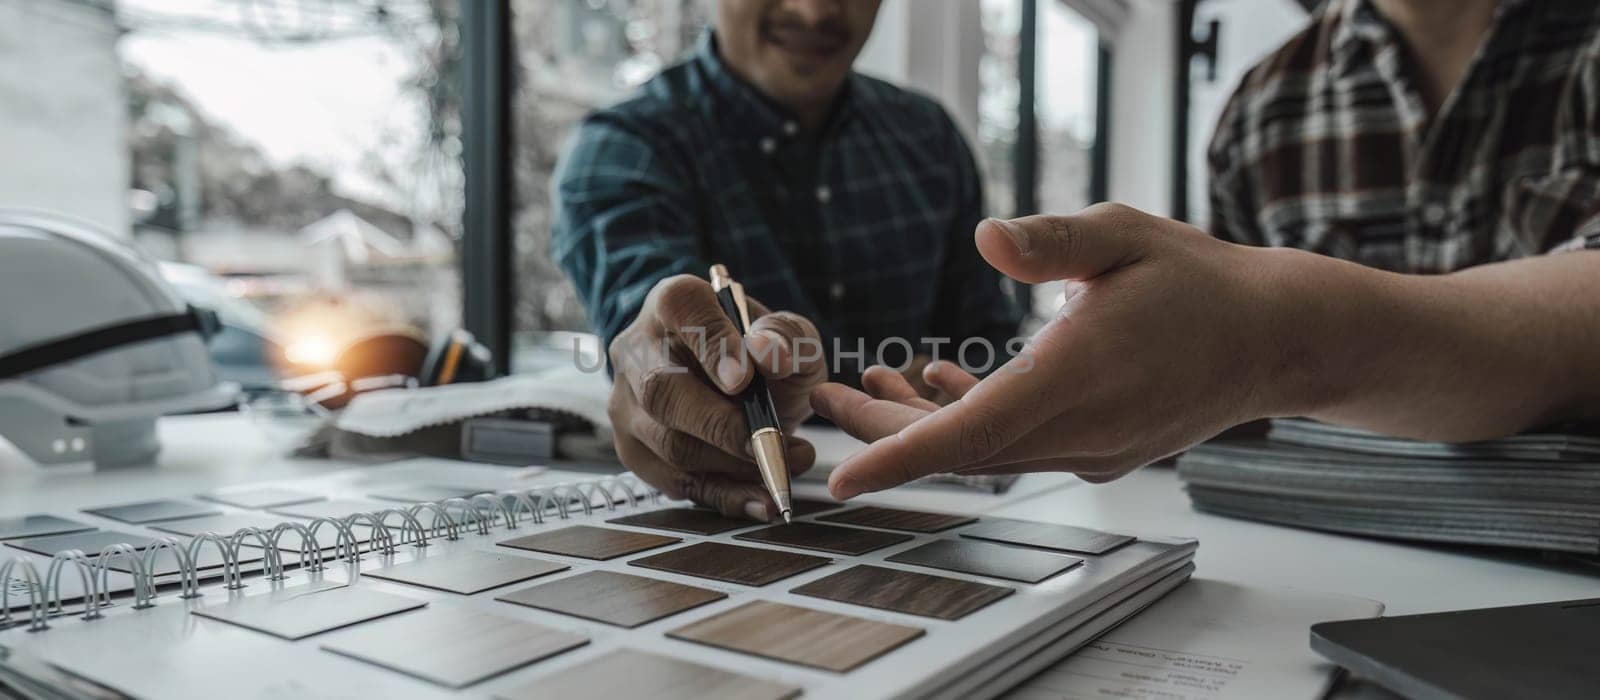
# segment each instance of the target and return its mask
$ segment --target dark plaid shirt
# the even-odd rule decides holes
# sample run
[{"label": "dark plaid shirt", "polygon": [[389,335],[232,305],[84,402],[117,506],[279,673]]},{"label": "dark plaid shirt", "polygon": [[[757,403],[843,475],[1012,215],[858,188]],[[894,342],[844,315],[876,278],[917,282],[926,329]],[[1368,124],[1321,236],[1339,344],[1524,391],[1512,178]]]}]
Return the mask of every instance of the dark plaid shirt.
[{"label": "dark plaid shirt", "polygon": [[1248,73],[1224,112],[1210,150],[1213,232],[1219,237],[1247,244],[1298,247],[1394,271],[1435,273],[1558,250],[1600,247],[1600,3],[1595,0],[1501,0],[1491,29],[1459,84],[1432,117],[1415,87],[1416,73],[1399,34],[1366,0],[1328,0],[1307,27]]},{"label": "dark plaid shirt", "polygon": [[[559,214],[554,234],[554,257],[576,285],[595,329],[608,344],[634,317],[655,282],[680,272],[705,277],[710,263],[724,263],[752,296],[772,309],[794,311],[815,321],[830,352],[836,337],[847,353],[864,346],[868,364],[885,338],[987,338],[1000,350],[1016,332],[1022,312],[1000,285],[1000,276],[977,255],[972,234],[982,214],[981,186],[972,155],[954,123],[935,101],[853,73],[827,125],[816,134],[803,133],[792,118],[723,67],[709,35],[691,59],[669,68],[645,85],[637,97],[587,117],[562,163],[554,195]],[[904,357],[904,346],[885,344],[884,360],[897,365]],[[951,358],[953,346],[942,346],[940,356]]]}]

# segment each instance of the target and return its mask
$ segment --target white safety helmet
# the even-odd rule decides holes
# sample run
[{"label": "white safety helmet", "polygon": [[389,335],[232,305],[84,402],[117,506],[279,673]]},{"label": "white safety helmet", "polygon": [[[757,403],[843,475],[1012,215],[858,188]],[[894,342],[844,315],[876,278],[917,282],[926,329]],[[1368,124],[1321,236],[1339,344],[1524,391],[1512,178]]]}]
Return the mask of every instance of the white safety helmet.
[{"label": "white safety helmet", "polygon": [[225,407],[235,400],[238,387],[217,381],[205,342],[218,326],[215,314],[188,305],[162,278],[155,263],[125,243],[80,222],[39,212],[0,209],[0,434],[39,465],[92,461],[98,468],[148,462],[160,451],[154,424],[160,415]]}]

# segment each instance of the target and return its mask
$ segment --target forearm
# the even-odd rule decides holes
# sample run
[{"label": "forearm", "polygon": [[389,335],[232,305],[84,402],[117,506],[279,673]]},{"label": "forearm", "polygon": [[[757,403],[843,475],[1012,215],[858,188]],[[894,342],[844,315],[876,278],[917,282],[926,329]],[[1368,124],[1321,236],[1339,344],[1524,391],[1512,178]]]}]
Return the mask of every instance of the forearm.
[{"label": "forearm", "polygon": [[1303,414],[1334,423],[1420,439],[1465,441],[1503,436],[1550,422],[1600,416],[1600,253],[1584,252],[1537,257],[1477,267],[1447,275],[1429,276],[1388,273],[1324,257],[1285,251],[1262,251],[1274,257],[1272,283],[1284,290],[1277,322],[1283,335],[1278,354],[1283,388],[1272,397],[1274,415]]}]

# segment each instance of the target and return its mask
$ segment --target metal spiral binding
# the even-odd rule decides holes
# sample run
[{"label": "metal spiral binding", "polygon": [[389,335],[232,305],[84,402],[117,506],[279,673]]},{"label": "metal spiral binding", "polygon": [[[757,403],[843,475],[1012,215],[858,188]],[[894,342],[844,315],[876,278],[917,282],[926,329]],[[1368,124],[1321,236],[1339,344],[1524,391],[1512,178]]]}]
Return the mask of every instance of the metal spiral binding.
[{"label": "metal spiral binding", "polygon": [[[358,575],[363,549],[354,531],[358,526],[371,529],[365,554],[393,555],[400,546],[428,547],[431,539],[459,540],[464,530],[488,536],[496,524],[515,531],[523,521],[543,525],[550,514],[570,520],[579,508],[586,517],[601,508],[610,512],[624,502],[629,508],[662,501],[663,495],[628,473],[622,475],[524,490],[491,492],[349,515],[343,518],[315,518],[308,523],[284,522],[268,530],[244,527],[227,536],[210,530],[195,536],[185,545],[170,537],[156,538],[142,549],[126,543],[109,545],[92,558],[77,549],[56,553],[42,577],[31,559],[12,557],[0,564],[0,630],[16,624],[11,610],[12,584],[17,582],[28,591],[28,630],[48,630],[50,617],[65,613],[63,577],[74,568],[82,584],[83,620],[103,618],[101,609],[112,605],[111,573],[125,573],[111,567],[123,561],[134,584],[134,610],[154,606],[159,593],[157,558],[167,552],[176,560],[179,599],[199,598],[201,578],[220,575],[225,589],[235,591],[245,587],[240,558],[241,548],[251,546],[261,549],[263,579],[276,583],[287,579],[285,555],[292,552],[282,541],[290,532],[299,537],[296,565],[304,572],[324,571],[326,559],[341,559],[350,564],[352,583]],[[222,555],[220,570],[199,567],[200,556],[208,545]],[[329,557],[318,537],[331,530],[334,543]],[[426,526],[422,514],[431,514]]]}]

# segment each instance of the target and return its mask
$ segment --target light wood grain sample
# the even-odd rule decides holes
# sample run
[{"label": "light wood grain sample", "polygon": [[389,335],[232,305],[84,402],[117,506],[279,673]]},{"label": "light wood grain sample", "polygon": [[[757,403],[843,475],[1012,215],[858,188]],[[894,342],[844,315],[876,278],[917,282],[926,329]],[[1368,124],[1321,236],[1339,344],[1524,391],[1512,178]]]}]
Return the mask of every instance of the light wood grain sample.
[{"label": "light wood grain sample", "polygon": [[325,500],[324,497],[315,494],[286,489],[268,488],[257,488],[253,489],[213,491],[198,495],[203,499],[242,508],[258,509],[312,502]]},{"label": "light wood grain sample", "polygon": [[191,611],[196,615],[230,623],[290,640],[303,638],[385,616],[426,606],[424,601],[358,588],[309,584],[235,599],[214,606],[199,608]]},{"label": "light wood grain sample", "polygon": [[960,533],[965,537],[1064,551],[1099,555],[1134,541],[1134,537],[1078,527],[1014,520],[991,519]]},{"label": "light wood grain sample", "polygon": [[791,592],[840,602],[947,620],[960,619],[1014,592],[1011,588],[945,577],[868,565],[859,565],[794,588]]},{"label": "light wood grain sample", "polygon": [[496,600],[542,609],[629,628],[635,627],[724,598],[725,593],[647,577],[604,571],[591,571],[497,596]]},{"label": "light wood grain sample", "polygon": [[609,520],[608,523],[702,535],[712,535],[737,529],[755,526],[761,524],[754,521],[728,518],[715,512],[696,508],[668,508]]},{"label": "light wood grain sample", "polygon": [[40,514],[17,517],[0,518],[0,540],[45,536],[95,530],[93,526],[80,523],[51,515]]},{"label": "light wood grain sample", "polygon": [[754,601],[733,609],[670,631],[669,637],[836,672],[847,672],[925,634],[923,629],[767,601]]},{"label": "light wood grain sample", "polygon": [[611,700],[646,698],[653,700],[788,700],[802,694],[799,687],[752,677],[709,666],[623,647],[498,695],[502,700],[546,700],[576,698],[603,698]]},{"label": "light wood grain sample", "polygon": [[736,535],[736,539],[780,545],[846,555],[859,555],[911,540],[912,536],[881,531],[804,522],[794,522]]},{"label": "light wood grain sample", "polygon": [[596,560],[608,560],[621,556],[681,542],[681,538],[584,525],[577,525],[502,541],[497,544],[502,546]]},{"label": "light wood grain sample", "polygon": [[821,516],[817,520],[855,525],[905,531],[929,533],[941,531],[976,521],[975,517],[867,506],[827,515]]},{"label": "light wood grain sample", "polygon": [[751,586],[762,586],[830,563],[831,559],[768,549],[747,547],[714,542],[703,542],[630,561],[630,565]]},{"label": "light wood grain sample", "polygon": [[221,510],[213,507],[184,501],[162,499],[135,503],[86,509],[83,512],[132,524],[140,524],[172,519],[187,518],[221,514]]},{"label": "light wood grain sample", "polygon": [[569,565],[514,555],[475,551],[467,551],[456,554],[421,559],[363,573],[376,578],[468,595],[569,569]]},{"label": "light wood grain sample", "polygon": [[800,696],[800,687],[748,676],[744,674],[633,649],[616,649],[582,663],[497,695],[502,700],[553,700],[557,698],[607,698],[611,700],[628,700],[632,698],[649,698],[653,700],[787,700]]},{"label": "light wood grain sample", "polygon": [[389,618],[330,635],[321,646],[325,650],[365,661],[451,688],[464,688],[489,678],[584,645],[589,640],[581,635],[504,617],[463,609],[430,608]]},{"label": "light wood grain sample", "polygon": [[1081,564],[1083,559],[1053,553],[970,540],[937,540],[888,557],[888,561],[1031,583],[1036,583]]}]

